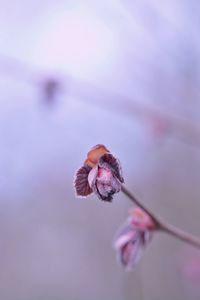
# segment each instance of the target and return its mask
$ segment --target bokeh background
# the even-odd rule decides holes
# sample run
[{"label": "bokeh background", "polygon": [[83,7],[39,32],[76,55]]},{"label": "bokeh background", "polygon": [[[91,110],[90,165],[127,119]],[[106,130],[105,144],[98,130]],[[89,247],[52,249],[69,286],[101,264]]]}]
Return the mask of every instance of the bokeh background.
[{"label": "bokeh background", "polygon": [[147,206],[176,225],[200,236],[200,101],[200,42],[199,38],[200,18],[200,3],[196,0],[124,0],[79,1],[57,0],[30,1],[16,0],[0,0],[0,299],[5,300],[103,300],[124,300],[133,299],[137,300],[200,299],[200,258],[198,252],[169,236],[158,234],[147,249],[142,260],[133,273],[127,273],[116,261],[112,243],[114,233],[126,218],[131,204],[123,194],[117,194],[112,204],[100,202],[94,195],[86,199],[75,198],[73,186],[74,171],[80,167],[88,150],[97,143],[104,143],[121,161],[127,187],[145,202]]}]

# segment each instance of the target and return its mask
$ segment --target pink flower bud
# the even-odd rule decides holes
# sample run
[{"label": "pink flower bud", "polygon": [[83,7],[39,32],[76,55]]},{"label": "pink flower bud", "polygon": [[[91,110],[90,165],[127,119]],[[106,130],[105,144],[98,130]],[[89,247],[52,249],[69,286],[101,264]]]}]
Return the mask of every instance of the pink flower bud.
[{"label": "pink flower bud", "polygon": [[153,235],[153,231],[156,227],[153,221],[146,213],[139,208],[132,209],[131,215],[125,223],[119,230],[116,235],[114,241],[114,247],[117,253],[117,257],[124,267],[129,271],[133,269],[139,261],[147,244],[151,241]]},{"label": "pink flower bud", "polygon": [[140,208],[138,207],[134,207],[134,208],[130,210],[130,216],[131,214],[130,221],[134,226],[135,227],[142,230],[151,230],[156,229],[156,225],[150,216],[146,213]]},{"label": "pink flower bud", "polygon": [[107,150],[105,146],[101,145],[97,145],[89,152],[84,166],[77,171],[75,179],[75,186],[76,192],[78,196],[87,196],[93,192],[102,200],[111,202],[113,195],[121,190],[121,186],[124,181],[121,170],[120,162]]}]

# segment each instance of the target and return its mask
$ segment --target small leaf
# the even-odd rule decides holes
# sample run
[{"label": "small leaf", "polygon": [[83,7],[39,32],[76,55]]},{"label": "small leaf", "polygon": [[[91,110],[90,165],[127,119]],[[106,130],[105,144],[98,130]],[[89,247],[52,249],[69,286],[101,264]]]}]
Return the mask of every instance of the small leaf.
[{"label": "small leaf", "polygon": [[87,166],[82,166],[76,173],[74,183],[75,188],[77,196],[86,196],[90,195],[93,191],[91,187],[89,186],[88,179],[88,175],[91,169],[91,168]]}]

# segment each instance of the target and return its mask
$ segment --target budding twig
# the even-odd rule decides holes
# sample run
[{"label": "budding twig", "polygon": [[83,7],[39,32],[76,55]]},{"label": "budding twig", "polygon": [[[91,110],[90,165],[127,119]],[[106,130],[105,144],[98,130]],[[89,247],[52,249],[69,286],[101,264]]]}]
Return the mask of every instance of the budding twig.
[{"label": "budding twig", "polygon": [[175,226],[168,223],[163,220],[160,219],[160,217],[156,216],[151,210],[147,208],[127,189],[123,186],[122,185],[121,191],[134,203],[138,206],[150,216],[154,222],[156,226],[156,229],[169,234],[185,242],[198,248],[200,248],[200,238],[199,238],[176,227]]}]

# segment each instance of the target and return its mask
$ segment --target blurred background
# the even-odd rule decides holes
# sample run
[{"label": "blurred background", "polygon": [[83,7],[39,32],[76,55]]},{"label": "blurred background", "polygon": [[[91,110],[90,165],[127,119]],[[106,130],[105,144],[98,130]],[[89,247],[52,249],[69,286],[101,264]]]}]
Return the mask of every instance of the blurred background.
[{"label": "blurred background", "polygon": [[112,243],[115,232],[127,216],[132,203],[122,194],[116,195],[112,204],[101,202],[94,195],[86,199],[75,198],[73,186],[74,173],[82,164],[89,149],[99,143],[103,143],[121,160],[126,186],[150,208],[174,224],[200,236],[200,123],[200,57],[199,27],[200,23],[200,2],[193,0],[129,0],[73,1],[63,0],[23,1],[0,0],[0,299],[5,300],[72,300],[125,300],[134,299],[139,300],[200,299],[200,256],[198,251],[169,236],[158,234],[146,250],[142,260],[133,273],[127,273],[116,261]]}]

